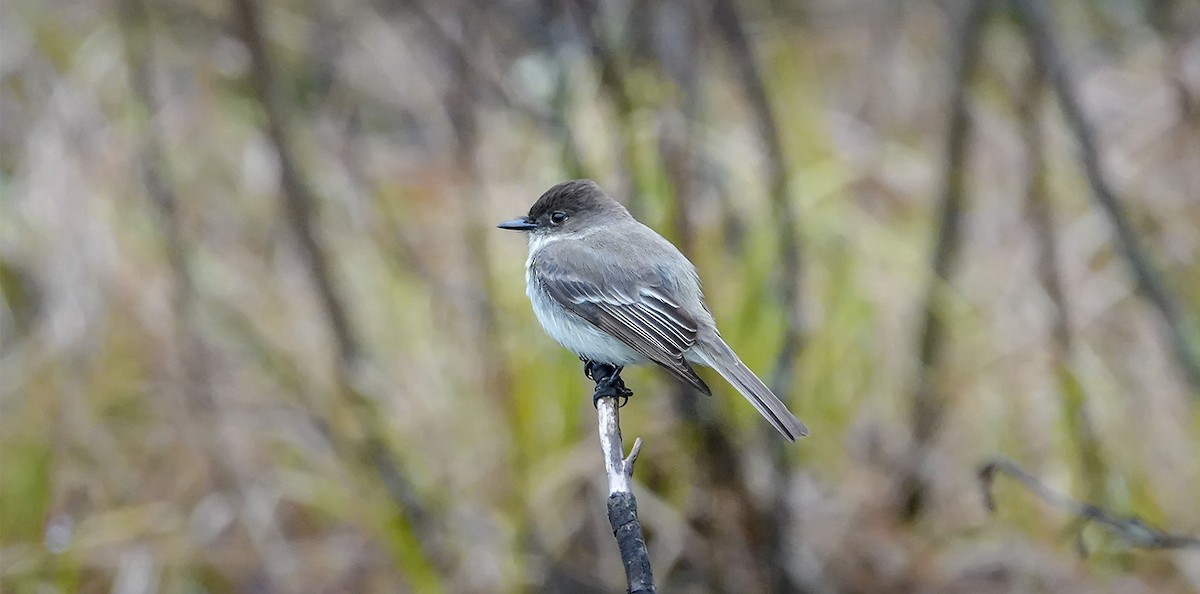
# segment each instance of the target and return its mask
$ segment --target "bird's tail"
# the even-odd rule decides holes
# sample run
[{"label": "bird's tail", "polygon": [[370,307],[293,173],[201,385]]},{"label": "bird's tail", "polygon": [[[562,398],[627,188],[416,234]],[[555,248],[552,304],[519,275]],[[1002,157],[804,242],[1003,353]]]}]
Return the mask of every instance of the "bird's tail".
[{"label": "bird's tail", "polygon": [[743,363],[737,355],[718,335],[702,344],[694,351],[704,359],[703,363],[714,369],[727,381],[732,385],[782,434],[792,442],[798,437],[807,436],[809,432],[806,426],[796,418],[762,381]]}]

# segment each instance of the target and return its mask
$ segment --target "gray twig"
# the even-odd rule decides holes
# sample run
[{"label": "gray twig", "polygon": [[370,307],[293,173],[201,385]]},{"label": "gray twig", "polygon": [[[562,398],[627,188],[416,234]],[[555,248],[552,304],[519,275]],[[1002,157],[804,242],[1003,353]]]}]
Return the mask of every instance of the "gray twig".
[{"label": "gray twig", "polygon": [[[619,422],[618,395],[599,396],[595,400],[598,416],[600,440],[609,487],[608,518],[616,540],[625,569],[629,594],[656,592],[645,540],[637,513],[637,503],[631,487],[633,469],[643,441],[637,437],[628,457],[623,456],[623,445]],[[597,395],[603,389],[598,384]]]},{"label": "gray twig", "polygon": [[1120,514],[1098,506],[1078,501],[1053,491],[1012,461],[1005,459],[996,459],[982,465],[978,472],[985,504],[989,510],[994,512],[996,508],[993,492],[994,479],[997,474],[1006,474],[1020,483],[1045,502],[1077,517],[1080,521],[1080,531],[1089,521],[1101,524],[1130,546],[1139,548],[1158,549],[1200,548],[1200,537],[1168,533],[1135,516]]}]

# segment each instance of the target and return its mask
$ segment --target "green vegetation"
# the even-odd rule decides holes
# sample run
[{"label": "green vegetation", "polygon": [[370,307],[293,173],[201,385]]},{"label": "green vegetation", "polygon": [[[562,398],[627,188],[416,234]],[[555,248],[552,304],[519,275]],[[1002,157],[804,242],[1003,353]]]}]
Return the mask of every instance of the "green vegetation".
[{"label": "green vegetation", "polygon": [[[724,337],[811,428],[813,436],[787,446],[729,386],[707,374],[714,398],[689,394],[656,369],[628,369],[623,377],[636,394],[621,412],[626,441],[645,439],[634,483],[660,592],[1188,592],[1200,589],[1197,551],[1146,549],[1095,523],[1086,526],[1005,476],[996,477],[994,515],[987,510],[976,471],[995,457],[1010,458],[1053,490],[1180,534],[1200,535],[1200,389],[1181,362],[1200,345],[1200,12],[1189,2],[1056,2],[1057,37],[1100,150],[1102,167],[1180,315],[1174,334],[1140,290],[1106,212],[1097,206],[1051,80],[1034,77],[1020,14],[1004,7],[986,19],[978,63],[965,88],[970,125],[957,258],[947,279],[931,285],[962,9],[947,3],[726,2],[587,3],[300,3],[13,0],[0,9],[0,584],[3,592],[619,592],[625,581],[605,516],[605,486],[588,383],[577,360],[541,333],[524,293],[524,241],[492,226],[523,211],[550,185],[577,174],[593,178],[696,262]],[[941,415],[927,440],[915,448],[913,402],[923,376]],[[925,299],[934,287],[940,349],[927,369],[919,363]],[[747,64],[756,68],[767,105],[758,104]],[[799,303],[781,301],[794,281]]]}]

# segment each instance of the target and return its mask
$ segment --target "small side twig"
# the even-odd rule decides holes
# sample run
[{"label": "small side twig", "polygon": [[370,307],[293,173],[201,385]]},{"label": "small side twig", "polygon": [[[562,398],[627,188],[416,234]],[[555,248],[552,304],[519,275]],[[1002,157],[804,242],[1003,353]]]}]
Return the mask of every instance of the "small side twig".
[{"label": "small side twig", "polygon": [[637,512],[637,503],[631,487],[633,469],[642,445],[642,440],[637,438],[628,456],[623,456],[624,451],[619,421],[618,394],[601,395],[603,389],[597,380],[597,391],[594,399],[598,415],[600,441],[609,487],[609,495],[607,507],[610,525],[616,539],[625,570],[629,594],[656,592],[645,540]]},{"label": "small side twig", "polygon": [[1200,548],[1200,537],[1168,533],[1135,516],[1123,515],[1101,507],[1072,499],[1050,489],[1011,460],[997,458],[982,465],[978,472],[985,503],[990,512],[997,509],[992,488],[996,474],[1005,474],[1016,480],[1042,500],[1077,517],[1079,521],[1079,531],[1090,521],[1104,526],[1120,539],[1132,547],[1150,549]]}]

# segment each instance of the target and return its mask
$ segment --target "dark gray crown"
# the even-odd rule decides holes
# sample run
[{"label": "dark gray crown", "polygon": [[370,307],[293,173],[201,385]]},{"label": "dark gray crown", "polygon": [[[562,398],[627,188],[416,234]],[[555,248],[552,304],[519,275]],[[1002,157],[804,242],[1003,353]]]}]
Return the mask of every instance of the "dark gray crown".
[{"label": "dark gray crown", "polygon": [[594,181],[587,179],[579,179],[560,183],[547,190],[532,206],[528,215],[530,220],[537,220],[545,214],[561,211],[572,217],[582,212],[601,212],[615,209],[622,210],[621,206],[614,200],[605,194]]}]

